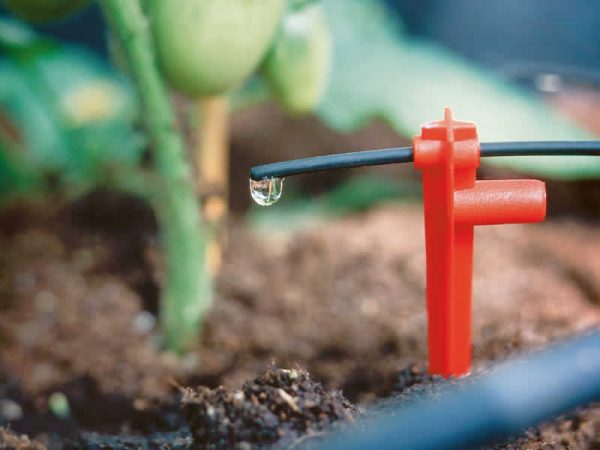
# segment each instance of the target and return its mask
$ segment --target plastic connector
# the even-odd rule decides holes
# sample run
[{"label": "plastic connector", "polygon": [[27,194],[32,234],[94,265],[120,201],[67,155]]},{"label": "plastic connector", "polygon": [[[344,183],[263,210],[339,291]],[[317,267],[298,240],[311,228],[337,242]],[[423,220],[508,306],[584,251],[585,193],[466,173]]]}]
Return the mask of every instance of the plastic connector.
[{"label": "plastic connector", "polygon": [[422,172],[425,216],[428,331],[429,359],[429,372],[446,377],[466,375],[471,369],[471,313],[474,225],[539,222],[544,219],[546,211],[546,196],[544,183],[536,180],[506,180],[476,181],[476,170],[480,162],[480,147],[474,123],[454,121],[450,108],[446,109],[444,120],[423,125],[421,135],[414,138],[414,166]]}]

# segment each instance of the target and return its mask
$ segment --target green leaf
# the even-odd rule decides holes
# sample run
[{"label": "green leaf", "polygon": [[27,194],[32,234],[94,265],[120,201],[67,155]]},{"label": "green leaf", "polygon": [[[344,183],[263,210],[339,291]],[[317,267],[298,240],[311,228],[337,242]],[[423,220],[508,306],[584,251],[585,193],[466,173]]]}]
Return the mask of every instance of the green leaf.
[{"label": "green leaf", "polygon": [[77,47],[65,46],[34,36],[29,28],[14,21],[0,20],[0,47],[4,50],[5,58],[0,61],[0,112],[17,132],[15,146],[19,148],[27,165],[41,173],[58,175],[61,182],[66,186],[78,187],[90,186],[103,180],[107,172],[117,168],[138,166],[143,152],[142,138],[134,129],[137,118],[137,102],[131,87],[117,74],[96,57]]},{"label": "green leaf", "polygon": [[131,88],[121,79],[88,53],[76,48],[70,48],[65,52],[49,55],[39,61],[36,68],[42,79],[45,87],[51,94],[49,107],[53,110],[66,137],[71,142],[69,155],[63,167],[67,176],[75,179],[100,176],[101,171],[111,166],[129,166],[137,164],[141,155],[142,145],[141,135],[135,132],[134,126],[137,115],[137,105]]},{"label": "green leaf", "polygon": [[22,71],[11,61],[2,61],[0,65],[0,109],[15,131],[17,135],[16,147],[20,148],[26,162],[33,167],[46,171],[58,170],[63,165],[63,161],[68,158],[62,136],[59,130],[52,121],[48,111],[28,85],[27,80]]},{"label": "green leaf", "polygon": [[[334,58],[333,71],[325,98],[318,112],[321,119],[334,128],[346,132],[354,130],[377,118],[385,120],[398,132],[406,136],[417,135],[422,124],[443,118],[443,107],[451,106],[456,118],[477,123],[481,141],[532,140],[561,140],[590,139],[589,135],[567,119],[556,114],[538,98],[469,63],[451,52],[430,42],[419,41],[406,36],[391,12],[379,0],[323,0],[333,32],[334,44]],[[494,162],[541,175],[565,178],[595,177],[600,175],[600,158],[586,157],[556,157],[532,158],[498,158]]]},{"label": "green leaf", "polygon": [[[10,144],[6,142],[0,142],[0,192],[15,195],[32,192],[42,184],[38,174],[23,159],[21,153],[12,148]],[[6,200],[8,196],[5,195],[1,200]]]}]

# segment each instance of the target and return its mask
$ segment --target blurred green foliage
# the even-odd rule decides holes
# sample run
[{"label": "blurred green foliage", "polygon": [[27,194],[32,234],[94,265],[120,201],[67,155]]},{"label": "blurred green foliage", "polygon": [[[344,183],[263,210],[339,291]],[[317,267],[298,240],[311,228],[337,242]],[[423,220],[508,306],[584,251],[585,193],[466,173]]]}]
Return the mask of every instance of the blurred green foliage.
[{"label": "blurred green foliage", "polygon": [[82,190],[112,178],[118,172],[139,166],[144,146],[142,136],[136,132],[137,106],[133,91],[124,80],[93,55],[77,47],[62,45],[38,36],[27,26],[18,22],[1,19],[0,25],[0,188],[4,196],[34,189],[48,189],[50,184],[69,189]]},{"label": "blurred green foliage", "polygon": [[52,21],[65,18],[86,6],[90,0],[4,0],[5,5],[17,16],[28,21],[38,23]]},{"label": "blurred green foliage", "polygon": [[[126,178],[119,174],[133,174],[140,167],[144,144],[144,136],[137,132],[138,111],[134,93],[125,79],[94,55],[78,47],[61,44],[39,36],[27,24],[0,18],[0,191],[5,199],[8,195],[46,189],[57,185],[68,190],[84,190],[98,184]],[[444,106],[452,106],[457,117],[477,122],[481,141],[508,140],[553,140],[586,139],[591,137],[574,124],[554,113],[538,98],[476,67],[445,49],[407,36],[401,24],[381,0],[321,0],[332,30],[334,45],[334,60],[327,92],[318,112],[319,117],[330,126],[343,132],[352,131],[377,118],[384,120],[405,137],[417,134],[422,123],[440,118]],[[587,178],[600,176],[600,160],[596,158],[574,157],[517,157],[485,160],[490,163],[507,165],[524,171],[559,178]],[[257,90],[249,89],[250,94],[264,99],[264,85]],[[306,0],[298,0],[298,4],[304,6]],[[257,86],[254,79],[249,86]]]},{"label": "blurred green foliage", "polygon": [[[516,87],[471,64],[447,50],[429,42],[419,41],[406,35],[391,11],[379,0],[323,0],[334,37],[334,54],[333,71],[325,98],[318,112],[319,117],[332,127],[343,132],[355,130],[375,118],[383,119],[402,135],[411,136],[418,133],[422,124],[442,118],[444,106],[452,107],[457,118],[476,122],[481,141],[520,140],[557,140],[590,139],[588,134],[566,119],[552,112],[548,106],[535,96]],[[600,159],[591,157],[517,157],[496,159],[493,163],[506,165],[529,172],[561,178],[577,178],[596,177],[600,175]]]}]

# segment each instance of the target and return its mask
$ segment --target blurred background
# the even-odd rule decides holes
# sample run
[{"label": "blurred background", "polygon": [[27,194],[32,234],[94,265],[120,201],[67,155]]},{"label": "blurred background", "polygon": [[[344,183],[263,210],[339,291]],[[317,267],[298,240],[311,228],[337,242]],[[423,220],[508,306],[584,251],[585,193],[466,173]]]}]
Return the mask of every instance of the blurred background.
[{"label": "blurred background", "polygon": [[[324,2],[334,46],[332,67],[326,91],[315,112],[304,118],[293,117],[266,96],[244,95],[233,113],[230,168],[231,189],[229,199],[233,212],[242,214],[250,205],[246,173],[252,165],[311,155],[405,145],[423,122],[439,119],[443,106],[453,106],[456,117],[477,122],[482,141],[527,139],[544,140],[590,137],[598,133],[600,42],[597,9],[594,0],[578,0],[567,3],[561,0],[521,2],[509,0],[490,4],[465,0],[411,2],[394,0],[344,3],[331,0]],[[557,180],[550,211],[561,211],[564,203],[583,214],[599,212],[597,183],[582,180],[594,179],[600,170],[598,162],[584,158],[530,160],[522,158],[497,162],[525,173],[537,173]],[[99,7],[92,5],[76,15],[60,22],[35,26],[40,34],[70,45],[64,48],[65,65],[71,54],[75,54],[81,71],[89,71],[83,77],[102,77],[112,63]],[[287,181],[286,190],[299,198],[325,193],[345,180],[358,177],[357,190],[365,189],[365,176],[376,184],[362,201],[367,203],[405,192],[412,173],[405,168],[388,167],[309,176]],[[39,140],[47,141],[32,124],[20,124],[10,113],[4,113],[6,133],[17,130],[37,135]],[[562,192],[573,188],[575,199]],[[67,95],[68,90],[61,85],[59,95]],[[8,81],[4,81],[5,90],[11,91]]]}]

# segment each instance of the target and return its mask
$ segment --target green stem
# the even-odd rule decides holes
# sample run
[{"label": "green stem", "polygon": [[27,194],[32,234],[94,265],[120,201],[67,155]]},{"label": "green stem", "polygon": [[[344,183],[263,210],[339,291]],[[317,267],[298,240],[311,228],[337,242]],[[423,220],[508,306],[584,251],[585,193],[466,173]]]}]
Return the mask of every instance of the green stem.
[{"label": "green stem", "polygon": [[157,208],[158,219],[161,226],[164,252],[166,256],[167,280],[161,299],[160,318],[168,347],[177,351],[182,351],[191,344],[197,336],[202,315],[210,305],[212,299],[210,281],[205,268],[205,241],[200,221],[199,206],[191,176],[191,168],[186,160],[183,141],[176,127],[176,120],[167,91],[157,69],[152,42],[147,20],[141,8],[139,0],[99,0],[108,22],[122,45],[140,96],[148,133],[152,143],[155,169],[161,184],[158,189]]}]

